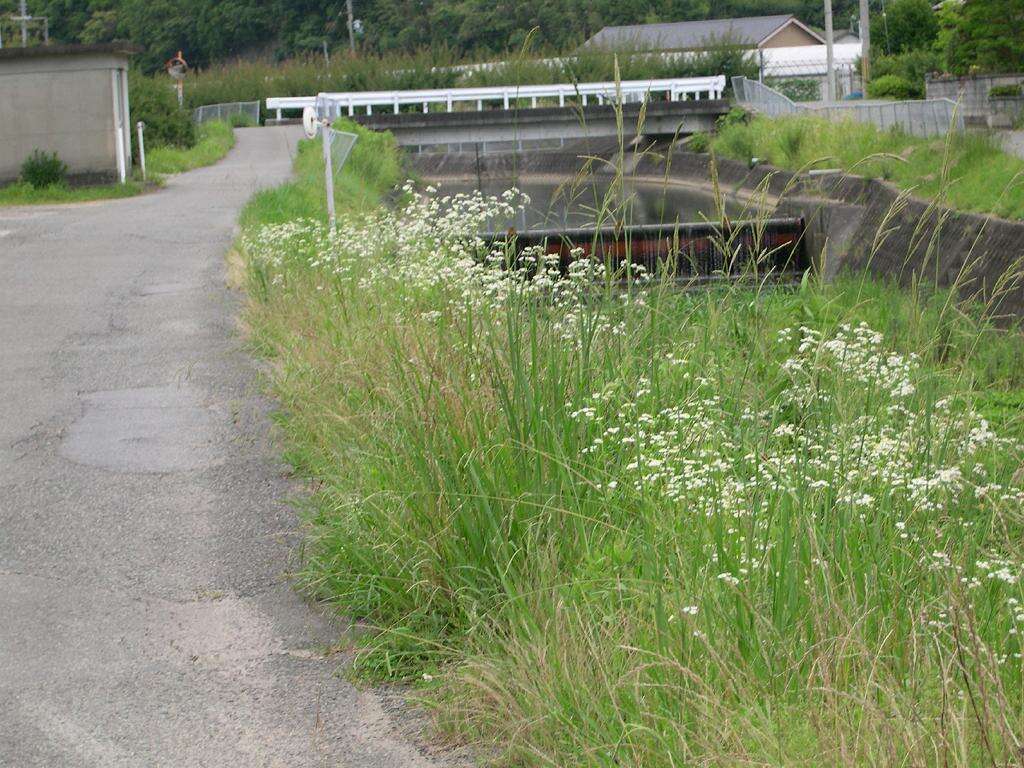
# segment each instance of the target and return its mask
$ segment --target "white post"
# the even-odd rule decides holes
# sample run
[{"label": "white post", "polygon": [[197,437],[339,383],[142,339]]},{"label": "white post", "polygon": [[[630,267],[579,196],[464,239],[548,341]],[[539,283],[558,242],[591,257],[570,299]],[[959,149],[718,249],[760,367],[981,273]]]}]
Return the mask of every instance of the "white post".
[{"label": "white post", "polygon": [[868,4],[867,0],[860,0],[860,33],[862,50],[861,52],[862,74],[862,92],[865,99],[867,96],[867,89],[870,78],[870,20]]},{"label": "white post", "polygon": [[125,154],[125,133],[124,116],[122,112],[122,100],[120,72],[115,68],[111,73],[111,77],[113,104],[113,113],[116,142],[115,152],[118,177],[121,184],[125,183],[127,176],[127,164]]},{"label": "white post", "polygon": [[837,99],[834,65],[834,42],[832,0],[824,0],[824,13],[826,48],[826,100],[831,103]]},{"label": "white post", "polygon": [[143,133],[144,131],[145,125],[143,121],[139,121],[136,123],[139,151],[139,157],[141,174],[144,182],[146,179],[146,170],[145,153]]},{"label": "white post", "polygon": [[336,220],[333,177],[333,166],[331,150],[331,129],[329,125],[323,124],[321,130],[323,151],[325,167],[325,186],[329,228],[332,232],[336,226]]}]

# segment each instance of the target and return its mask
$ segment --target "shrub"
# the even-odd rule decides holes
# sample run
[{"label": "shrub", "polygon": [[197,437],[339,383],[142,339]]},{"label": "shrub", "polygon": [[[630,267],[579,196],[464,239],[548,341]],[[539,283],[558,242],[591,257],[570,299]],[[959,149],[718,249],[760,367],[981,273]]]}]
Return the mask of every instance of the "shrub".
[{"label": "shrub", "polygon": [[942,62],[939,56],[932,51],[916,50],[897,55],[873,57],[872,66],[872,72],[876,79],[889,75],[895,75],[911,83],[913,87],[913,98],[923,98],[925,94],[925,78],[928,73],[943,70]]},{"label": "shrub", "polygon": [[773,78],[767,83],[773,88],[794,101],[818,101],[821,97],[821,85],[819,81],[814,79]]},{"label": "shrub", "polygon": [[692,135],[686,143],[686,148],[690,151],[697,153],[706,153],[710,146],[710,138],[708,134],[703,132],[697,132]]},{"label": "shrub", "polygon": [[26,159],[21,168],[21,179],[37,189],[62,184],[66,181],[67,167],[59,158],[56,152],[47,153],[37,149]]},{"label": "shrub", "polygon": [[191,117],[191,112],[178,106],[176,96],[165,75],[161,80],[145,76],[133,70],[129,84],[133,147],[133,154],[137,159],[138,153],[134,126],[139,119],[145,123],[145,141],[147,148],[169,146],[185,148],[193,146],[196,142],[196,130]]},{"label": "shrub", "polygon": [[727,113],[718,118],[716,125],[720,130],[734,126],[747,124],[750,120],[750,116],[747,111],[739,107],[732,107]]},{"label": "shrub", "polygon": [[992,87],[989,92],[989,98],[1013,97],[1017,97],[1021,96],[1022,91],[1020,83],[1015,85],[1002,85]]},{"label": "shrub", "polygon": [[918,98],[922,95],[911,82],[897,75],[884,75],[870,81],[868,88],[868,97],[882,99],[907,99]]}]

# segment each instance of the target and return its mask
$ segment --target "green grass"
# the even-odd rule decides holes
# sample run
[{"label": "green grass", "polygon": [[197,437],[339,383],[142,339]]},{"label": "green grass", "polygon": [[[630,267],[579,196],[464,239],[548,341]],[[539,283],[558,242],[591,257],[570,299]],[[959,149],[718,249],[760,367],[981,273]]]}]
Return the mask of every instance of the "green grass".
[{"label": "green grass", "polygon": [[[365,678],[419,681],[442,726],[506,766],[979,766],[1013,764],[1024,720],[1020,634],[1024,529],[1018,436],[1024,376],[1024,339],[925,283],[906,289],[853,274],[828,284],[809,278],[796,290],[764,290],[750,283],[683,293],[672,283],[563,282],[512,278],[503,270],[474,267],[458,227],[474,228],[473,203],[456,215],[391,190],[400,177],[394,143],[362,134],[337,189],[342,222],[332,239],[324,235],[318,144],[301,146],[296,181],[255,196],[242,217],[250,299],[246,315],[255,348],[266,356],[288,462],[312,484],[304,512],[303,587],[365,625],[354,667]],[[988,416],[1000,436],[986,434],[981,417]]]},{"label": "green grass", "polygon": [[[391,135],[368,131],[355,123],[343,120],[335,123],[338,130],[355,133],[359,137],[342,173],[335,178],[335,195],[340,211],[351,213],[366,211],[378,206],[387,194],[400,180],[401,167],[397,147]],[[295,179],[278,187],[258,192],[244,208],[240,218],[242,228],[250,231],[266,224],[278,224],[304,218],[326,221],[326,211],[322,149],[320,140],[300,140],[294,171]]]},{"label": "green grass", "polygon": [[985,134],[970,134],[954,137],[948,144],[944,138],[924,139],[912,137],[897,131],[882,131],[870,125],[851,122],[833,122],[801,116],[780,118],[756,117],[748,123],[732,123],[723,127],[713,143],[713,150],[722,156],[744,161],[756,156],[779,167],[794,170],[801,169],[839,167],[867,177],[886,179],[925,198],[941,200],[958,209],[991,214],[1014,219],[1024,218],[1024,160],[1006,154]]},{"label": "green grass", "polygon": [[196,168],[210,165],[222,159],[235,144],[234,132],[230,124],[220,121],[212,121],[200,125],[197,130],[198,136],[197,144],[189,148],[167,147],[157,147],[147,150],[146,162],[148,173],[159,174],[179,173]]},{"label": "green grass", "polygon": [[64,185],[55,185],[41,188],[37,188],[23,182],[19,182],[0,188],[0,205],[25,205],[71,203],[113,199],[133,196],[142,193],[147,187],[140,182],[130,181],[124,184],[115,184],[75,187]]}]

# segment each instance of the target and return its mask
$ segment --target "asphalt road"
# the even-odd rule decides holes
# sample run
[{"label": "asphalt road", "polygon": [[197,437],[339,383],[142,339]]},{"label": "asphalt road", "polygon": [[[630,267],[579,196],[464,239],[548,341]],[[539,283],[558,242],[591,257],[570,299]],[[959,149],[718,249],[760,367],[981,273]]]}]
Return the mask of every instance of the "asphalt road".
[{"label": "asphalt road", "polygon": [[215,768],[270,766],[434,766],[435,759],[415,746],[415,722],[376,691],[357,691],[336,674],[345,657],[324,652],[343,632],[300,598],[282,577],[294,552],[296,519],[284,500],[294,494],[271,442],[264,402],[236,326],[237,300],[225,287],[223,257],[231,242],[239,209],[254,190],[286,180],[297,135],[293,128],[239,130],[237,147],[217,165],[176,177],[157,193],[124,200],[59,207],[0,208],[0,601],[0,765],[15,768],[201,766]]}]

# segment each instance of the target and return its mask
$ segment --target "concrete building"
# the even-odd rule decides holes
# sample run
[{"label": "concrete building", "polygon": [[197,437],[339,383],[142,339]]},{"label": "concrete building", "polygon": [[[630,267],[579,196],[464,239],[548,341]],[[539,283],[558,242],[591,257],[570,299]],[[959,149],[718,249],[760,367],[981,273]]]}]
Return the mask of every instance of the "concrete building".
[{"label": "concrete building", "polygon": [[129,55],[140,49],[127,44],[11,47],[0,49],[0,183],[12,181],[19,176],[21,165],[36,149],[55,153],[66,164],[72,181],[109,181],[125,178],[131,163],[131,146],[127,71]]},{"label": "concrete building", "polygon": [[822,45],[826,42],[820,35],[792,15],[768,16],[605,27],[584,43],[584,48],[597,48],[668,52],[701,50],[725,41],[757,49],[814,45]]}]

